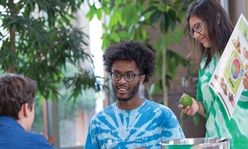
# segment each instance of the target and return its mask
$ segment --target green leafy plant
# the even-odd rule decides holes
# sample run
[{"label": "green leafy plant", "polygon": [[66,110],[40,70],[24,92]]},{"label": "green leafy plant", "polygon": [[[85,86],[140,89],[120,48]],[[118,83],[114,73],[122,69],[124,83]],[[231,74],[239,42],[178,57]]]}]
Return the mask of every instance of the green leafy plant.
[{"label": "green leafy plant", "polygon": [[[71,24],[72,20],[75,20],[74,13],[78,11],[81,5],[84,1],[66,0],[37,0],[39,1],[22,0],[16,1],[14,0],[0,1],[0,18],[1,22],[0,33],[0,53],[1,57],[0,62],[0,71],[4,73],[7,72],[13,72],[25,75],[37,81],[39,95],[47,99],[58,99],[59,94],[58,89],[61,81],[66,88],[71,88],[72,92],[69,98],[75,98],[82,93],[82,90],[90,88],[100,91],[102,85],[98,82],[99,78],[93,74],[94,68],[93,66],[91,70],[82,67],[83,63],[87,62],[93,65],[92,57],[87,50],[88,44],[88,37],[80,28],[76,27]],[[77,71],[72,75],[67,77],[63,74],[62,69],[67,69],[66,64],[67,62],[76,67]]]}]

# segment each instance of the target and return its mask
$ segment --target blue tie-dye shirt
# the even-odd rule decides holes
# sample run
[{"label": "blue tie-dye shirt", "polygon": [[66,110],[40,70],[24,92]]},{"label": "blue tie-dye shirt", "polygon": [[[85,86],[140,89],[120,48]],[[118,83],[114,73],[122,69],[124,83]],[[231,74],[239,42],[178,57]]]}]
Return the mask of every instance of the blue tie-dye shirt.
[{"label": "blue tie-dye shirt", "polygon": [[156,149],[157,148],[161,148],[159,143],[166,140],[177,139],[185,138],[184,134],[180,126],[177,118],[173,112],[169,108],[162,105],[145,99],[144,103],[138,108],[133,110],[121,110],[116,106],[116,102],[112,104],[94,116],[91,121],[88,129],[88,133],[85,146],[85,149],[133,149],[139,147]]}]

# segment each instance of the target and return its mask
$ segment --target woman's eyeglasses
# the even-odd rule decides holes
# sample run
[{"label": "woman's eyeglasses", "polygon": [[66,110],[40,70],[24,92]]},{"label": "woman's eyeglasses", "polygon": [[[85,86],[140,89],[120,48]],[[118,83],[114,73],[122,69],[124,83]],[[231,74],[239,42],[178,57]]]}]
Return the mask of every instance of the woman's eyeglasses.
[{"label": "woman's eyeglasses", "polygon": [[193,39],[194,37],[194,33],[197,32],[195,33],[200,33],[202,31],[202,27],[201,26],[204,21],[204,20],[200,22],[199,22],[196,24],[195,24],[193,28],[192,27],[189,33],[190,34]]}]

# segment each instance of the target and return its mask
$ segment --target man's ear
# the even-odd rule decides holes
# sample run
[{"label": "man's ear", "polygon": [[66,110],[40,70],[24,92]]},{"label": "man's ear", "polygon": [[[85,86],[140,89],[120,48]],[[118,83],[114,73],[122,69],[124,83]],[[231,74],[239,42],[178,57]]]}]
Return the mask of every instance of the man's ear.
[{"label": "man's ear", "polygon": [[30,112],[30,108],[28,107],[28,103],[26,103],[22,105],[22,107],[23,113],[25,117],[28,117]]},{"label": "man's ear", "polygon": [[146,77],[146,75],[144,74],[140,76],[140,84],[143,84]]}]

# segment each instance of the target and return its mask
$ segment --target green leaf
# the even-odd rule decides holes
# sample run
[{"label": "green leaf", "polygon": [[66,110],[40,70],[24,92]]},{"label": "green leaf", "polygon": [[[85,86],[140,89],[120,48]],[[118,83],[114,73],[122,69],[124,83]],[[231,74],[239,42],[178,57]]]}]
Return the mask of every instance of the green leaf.
[{"label": "green leaf", "polygon": [[144,40],[147,36],[147,31],[143,29],[142,31],[141,29],[142,37]]},{"label": "green leaf", "polygon": [[92,20],[96,12],[95,13],[96,8],[92,6],[89,7],[91,7],[90,11],[86,14],[86,17],[89,18],[90,22]]},{"label": "green leaf", "polygon": [[98,20],[101,20],[102,14],[101,9],[98,9],[96,12],[96,13]]},{"label": "green leaf", "polygon": [[120,42],[120,38],[118,34],[114,32],[111,34],[111,39],[115,41],[116,42]]},{"label": "green leaf", "polygon": [[102,24],[103,27],[106,32],[108,30],[108,26],[106,24]]},{"label": "green leaf", "polygon": [[128,32],[124,31],[120,31],[119,34],[119,36],[123,39],[128,39],[129,37],[129,36]]},{"label": "green leaf", "polygon": [[199,115],[198,116],[197,114],[193,116],[193,121],[196,126],[198,125],[200,120]]},{"label": "green leaf", "polygon": [[145,15],[147,13],[152,11],[156,11],[158,8],[154,6],[150,6],[152,7],[149,7],[144,11],[141,13],[141,16]]},{"label": "green leaf", "polygon": [[152,96],[156,93],[162,93],[162,90],[160,82],[156,82],[152,84],[150,89],[149,92],[149,96]]},{"label": "green leaf", "polygon": [[116,26],[118,24],[119,18],[120,16],[121,18],[120,14],[121,13],[117,11],[113,11],[113,13],[111,17],[111,19],[109,25],[109,26],[113,27],[111,26]]},{"label": "green leaf", "polygon": [[158,39],[158,41],[156,43],[156,49],[163,49],[164,47],[163,43],[163,39],[162,38]]},{"label": "green leaf", "polygon": [[161,18],[160,24],[160,28],[161,32],[165,34],[167,31],[169,27],[169,23],[170,19],[169,15],[165,12],[164,12]]},{"label": "green leaf", "polygon": [[175,12],[171,9],[170,9],[167,14],[168,14],[168,15],[170,19],[170,24],[169,25],[172,30],[174,30],[175,29],[177,17]]},{"label": "green leaf", "polygon": [[104,12],[106,15],[110,15],[110,9],[108,7],[104,7],[102,8]]},{"label": "green leaf", "polygon": [[151,14],[150,19],[150,23],[152,24],[158,21],[160,18],[162,14],[162,12],[158,10],[156,10]]}]

